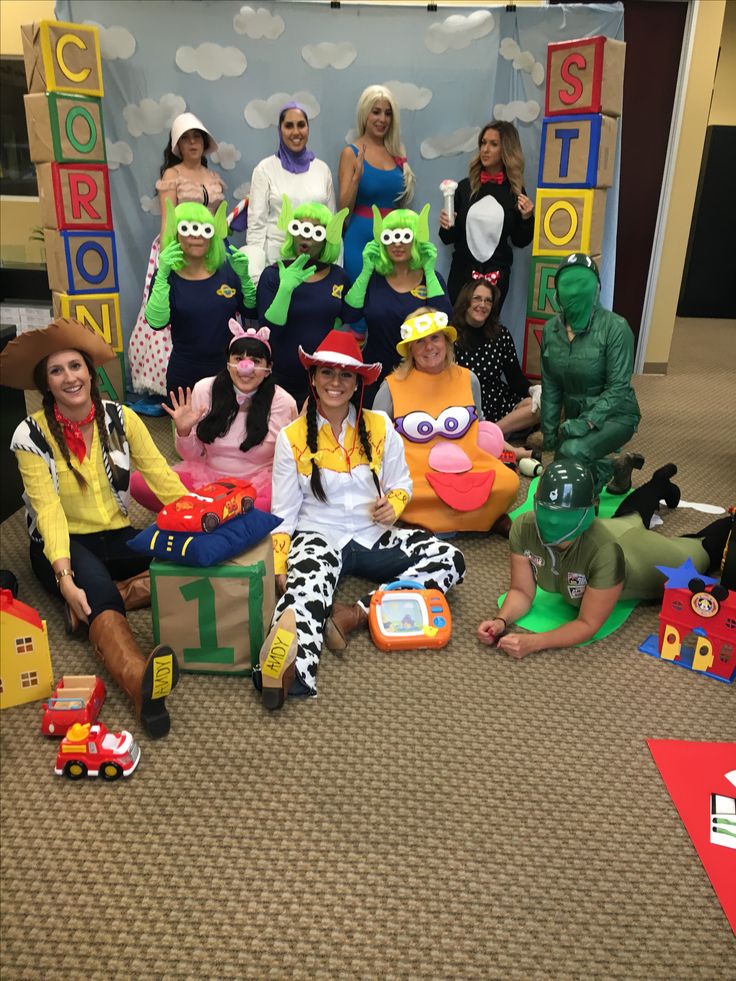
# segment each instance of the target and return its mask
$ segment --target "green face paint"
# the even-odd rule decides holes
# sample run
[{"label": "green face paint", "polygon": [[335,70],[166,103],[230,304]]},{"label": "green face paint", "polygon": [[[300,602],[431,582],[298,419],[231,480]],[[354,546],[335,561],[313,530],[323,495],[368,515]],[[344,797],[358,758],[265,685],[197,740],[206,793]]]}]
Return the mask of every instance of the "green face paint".
[{"label": "green face paint", "polygon": [[591,321],[592,315],[598,301],[599,289],[598,279],[593,271],[589,268],[571,266],[560,273],[557,279],[557,294],[558,302],[566,323],[577,333],[587,329]]},{"label": "green face paint", "polygon": [[593,507],[569,509],[553,508],[548,508],[543,505],[538,505],[535,510],[536,524],[542,543],[547,546],[557,545],[575,539],[584,533],[590,526],[596,514]]}]

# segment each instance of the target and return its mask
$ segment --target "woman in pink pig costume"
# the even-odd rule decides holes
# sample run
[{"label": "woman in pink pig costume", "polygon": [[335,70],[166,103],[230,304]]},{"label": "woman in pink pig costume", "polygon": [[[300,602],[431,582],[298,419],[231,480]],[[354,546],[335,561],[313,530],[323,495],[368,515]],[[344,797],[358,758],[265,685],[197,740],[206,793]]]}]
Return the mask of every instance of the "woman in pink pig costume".
[{"label": "woman in pink pig costume", "polygon": [[[183,461],[173,468],[188,489],[192,490],[224,477],[244,479],[252,483],[257,491],[255,506],[270,511],[272,470],[276,438],[281,429],[297,418],[297,406],[292,396],[274,382],[272,374],[272,359],[268,328],[244,330],[233,318],[229,323],[233,337],[227,353],[227,365],[215,376],[202,379],[191,389],[170,393],[171,407],[162,405],[176,426],[176,447]],[[131,494],[142,506],[157,512],[163,506],[145,483],[140,473],[136,472],[131,477]]]}]

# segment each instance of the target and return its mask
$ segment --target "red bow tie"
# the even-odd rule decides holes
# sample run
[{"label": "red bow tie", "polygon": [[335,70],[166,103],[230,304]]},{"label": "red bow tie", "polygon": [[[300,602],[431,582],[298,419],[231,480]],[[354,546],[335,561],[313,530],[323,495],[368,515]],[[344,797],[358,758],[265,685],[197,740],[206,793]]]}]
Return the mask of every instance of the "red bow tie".
[{"label": "red bow tie", "polygon": [[491,174],[481,170],[480,175],[480,184],[492,183],[500,185],[505,181],[505,175],[503,171],[493,174]]}]

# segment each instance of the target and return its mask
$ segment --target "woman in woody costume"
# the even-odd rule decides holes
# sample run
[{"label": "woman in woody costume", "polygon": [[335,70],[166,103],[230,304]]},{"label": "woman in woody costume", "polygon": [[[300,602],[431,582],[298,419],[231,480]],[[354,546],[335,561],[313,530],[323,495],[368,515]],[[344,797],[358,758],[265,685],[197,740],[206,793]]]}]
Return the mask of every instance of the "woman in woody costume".
[{"label": "woman in woody costume", "polygon": [[47,591],[65,601],[71,624],[83,621],[89,624],[89,638],[96,653],[118,685],[132,699],[137,716],[152,739],[167,735],[171,723],[164,699],[178,682],[179,671],[175,653],[169,646],[159,646],[147,655],[141,651],[126,618],[126,599],[134,587],[137,595],[133,608],[144,605],[150,590],[146,572],[150,559],[136,555],[126,544],[138,532],[131,527],[127,507],[131,466],[136,465],[161,501],[169,504],[187,491],[156,448],[143,423],[128,408],[100,398],[95,369],[115,357],[113,350],[92,330],[73,320],[57,319],[43,329],[26,332],[8,345],[0,357],[2,384],[21,389],[37,388],[43,394],[43,408],[25,419],[16,429],[11,442],[23,481],[30,539],[30,560],[34,573]]},{"label": "woman in woody costume", "polygon": [[299,350],[302,363],[309,373],[310,393],[305,413],[279,433],[273,469],[273,509],[284,521],[273,536],[277,590],[283,593],[274,612],[273,625],[261,651],[261,667],[253,679],[268,709],[280,708],[286,695],[316,695],[316,677],[326,625],[328,647],[344,648],[346,634],[367,624],[370,593],[353,605],[331,603],[339,580],[346,573],[387,583],[402,575],[444,592],[463,579],[465,564],[461,551],[423,531],[394,528],[410,497],[412,487],[400,438],[384,413],[361,409],[363,387],[377,379],[380,364],[364,364],[352,332],[332,331],[312,354]]}]

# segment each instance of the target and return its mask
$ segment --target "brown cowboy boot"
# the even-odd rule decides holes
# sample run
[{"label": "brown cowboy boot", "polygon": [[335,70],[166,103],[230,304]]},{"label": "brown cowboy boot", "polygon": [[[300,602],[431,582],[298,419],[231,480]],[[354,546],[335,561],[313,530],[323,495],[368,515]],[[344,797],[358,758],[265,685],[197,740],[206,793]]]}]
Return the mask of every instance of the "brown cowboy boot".
[{"label": "brown cowboy boot", "polygon": [[[130,611],[150,607],[150,601],[151,593],[149,572],[146,570],[128,579],[115,583],[123,601],[125,610]],[[87,635],[88,627],[87,621],[79,618],[69,604],[65,604],[64,614],[66,635],[72,637],[83,637]]]},{"label": "brown cowboy boot", "polygon": [[151,603],[150,575],[148,569],[126,580],[115,582],[123,600],[125,610],[130,611],[150,607]]},{"label": "brown cowboy boot", "polygon": [[335,602],[332,608],[330,619],[332,625],[331,632],[333,640],[340,638],[347,648],[347,635],[356,630],[366,627],[368,622],[368,616],[364,609],[357,603],[351,605]]},{"label": "brown cowboy boot", "polygon": [[296,674],[295,658],[298,648],[296,619],[293,610],[287,609],[281,615],[274,625],[263,643],[259,657],[262,700],[264,707],[270,710],[280,709],[283,705]]},{"label": "brown cowboy boot", "polygon": [[125,692],[133,703],[137,716],[152,739],[161,738],[170,731],[170,719],[164,700],[176,685],[179,679],[179,669],[175,653],[166,645],[157,646],[146,658],[140,648],[124,615],[107,609],[95,617],[89,629],[89,638],[97,655],[121,690]]}]

